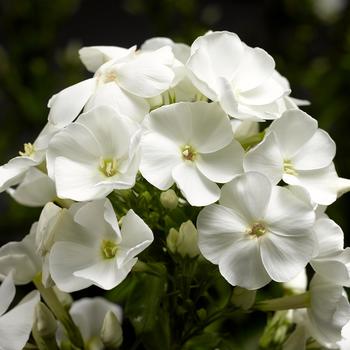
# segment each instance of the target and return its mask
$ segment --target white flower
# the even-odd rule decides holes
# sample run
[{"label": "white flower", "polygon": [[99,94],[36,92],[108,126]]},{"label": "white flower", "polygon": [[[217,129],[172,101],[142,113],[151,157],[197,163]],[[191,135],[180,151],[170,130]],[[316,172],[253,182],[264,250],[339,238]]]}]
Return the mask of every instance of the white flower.
[{"label": "white flower", "polygon": [[[104,348],[100,338],[102,326],[105,318],[108,312],[112,312],[116,316],[120,323],[122,322],[122,311],[120,306],[112,303],[100,297],[95,297],[93,298],[83,298],[73,303],[69,311],[70,314],[74,322],[80,330],[85,344],[90,346],[94,349],[99,349],[103,350]],[[59,341],[64,339],[63,329],[59,329],[58,336]]]},{"label": "white flower", "polygon": [[12,271],[13,278],[16,284],[20,285],[30,283],[37,273],[41,271],[42,265],[41,258],[37,255],[35,241],[36,239],[37,223],[33,223],[29,234],[25,236],[23,240],[18,242],[10,242],[4,245],[0,249],[0,278],[4,278],[6,276]]},{"label": "white flower", "polygon": [[37,291],[30,292],[19,304],[9,311],[5,313],[15,296],[15,288],[11,274],[5,278],[0,287],[0,350],[22,350],[29,338],[34,320],[34,312],[36,304],[40,301],[40,297]]},{"label": "white flower", "polygon": [[324,278],[336,284],[344,286],[350,287],[350,248],[343,249],[344,245],[344,235],[340,227],[332,220],[325,217],[321,217],[316,222],[313,229],[317,240],[319,250],[317,255],[311,260],[310,264],[316,272]]},{"label": "white flower", "polygon": [[233,140],[233,134],[228,117],[216,103],[197,102],[191,103],[182,102],[162,107],[150,113],[147,125],[148,129],[143,136],[141,141],[142,153],[140,172],[154,186],[162,190],[168,190],[175,182],[190,204],[196,206],[206,205],[214,202],[219,198],[220,190],[215,182],[224,183],[229,181],[236,175],[242,172],[243,149],[237,141]]},{"label": "white flower", "polygon": [[149,246],[153,240],[152,232],[142,219],[135,214],[133,210],[129,210],[122,222],[121,229],[119,229],[118,222],[110,202],[106,199],[74,205],[61,216],[59,223],[56,227],[55,242],[51,249],[49,260],[51,276],[59,289],[68,292],[79,290],[94,284],[104,289],[112,289],[124,280],[137,260],[135,256]]},{"label": "white flower", "polygon": [[47,162],[48,174],[56,183],[57,195],[61,198],[67,198],[80,201],[103,198],[115,189],[125,189],[133,187],[139,164],[139,140],[141,128],[138,123],[121,116],[112,108],[105,106],[100,106],[80,116],[76,122],[68,126],[55,136],[50,143],[47,155]]},{"label": "white flower", "polygon": [[[53,96],[49,102],[50,111],[49,116],[49,121],[60,127],[66,126],[73,121],[84,107],[86,111],[101,105],[108,105],[115,108],[119,113],[140,122],[149,110],[149,105],[145,99],[159,95],[170,87],[174,78],[174,73],[172,67],[174,59],[171,48],[167,46],[151,52],[137,52],[135,46],[126,51],[119,52],[116,57],[101,65],[97,70],[93,78],[81,82],[65,89]],[[87,64],[91,69],[97,67],[95,60],[91,65]]]},{"label": "white flower", "polygon": [[28,170],[41,164],[45,159],[45,153],[50,139],[58,130],[56,127],[48,123],[41,132],[33,144],[31,143],[25,143],[23,151],[20,151],[18,156],[10,160],[7,164],[0,166],[0,192],[4,191],[12,186],[16,185],[21,182],[25,175]]},{"label": "white flower", "polygon": [[37,207],[44,206],[48,202],[53,201],[57,197],[54,182],[44,173],[36,168],[32,167],[26,173],[23,179],[20,183],[16,188],[17,189],[9,188],[7,191],[11,196],[13,198],[19,203],[26,206]]},{"label": "white flower", "polygon": [[291,280],[287,282],[283,283],[283,287],[289,291],[290,291],[295,294],[300,294],[305,292],[307,288],[307,284],[308,280],[307,278],[306,269],[303,269],[298,275]]},{"label": "white flower", "polygon": [[244,160],[244,169],[247,171],[257,171],[266,175],[274,185],[281,180],[291,185],[297,185],[305,188],[310,194],[312,201],[321,204],[328,205],[335,201],[338,195],[349,189],[349,180],[338,178],[332,162],[336,149],[335,144],[328,134],[324,130],[317,128],[317,121],[305,113],[300,110],[291,110],[285,112],[281,118],[272,122],[263,141],[248,152]]},{"label": "white flower", "polygon": [[187,65],[192,82],[204,95],[214,101],[219,101],[223,109],[232,117],[240,119],[254,119],[258,120],[275,119],[277,116],[269,111],[279,99],[290,92],[275,74],[275,63],[272,57],[262,49],[249,47],[242,42],[236,34],[224,31],[222,32],[210,32],[196,39],[191,47],[191,55]]},{"label": "white flower", "polygon": [[213,263],[219,265],[220,272],[229,283],[249,289],[257,289],[267,284],[271,279],[280,282],[285,282],[289,281],[302,271],[311,258],[314,248],[314,241],[311,229],[314,223],[315,215],[312,209],[297,198],[286,188],[271,185],[270,181],[262,174],[251,172],[234,178],[230,183],[224,185],[221,190],[220,205],[215,204],[205,208],[198,214],[197,227],[199,234],[199,248],[204,257]]}]

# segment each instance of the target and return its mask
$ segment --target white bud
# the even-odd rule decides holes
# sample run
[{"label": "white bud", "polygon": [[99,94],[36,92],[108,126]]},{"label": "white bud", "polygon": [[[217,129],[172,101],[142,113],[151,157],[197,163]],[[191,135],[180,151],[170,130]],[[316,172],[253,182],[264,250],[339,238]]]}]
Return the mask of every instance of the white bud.
[{"label": "white bud", "polygon": [[176,208],[178,204],[178,198],[174,190],[170,189],[166,191],[161,193],[160,198],[161,203],[166,209],[170,209],[171,210]]},{"label": "white bud", "polygon": [[119,321],[115,314],[111,311],[108,311],[104,319],[100,334],[102,342],[106,347],[114,349],[118,348],[122,343],[123,339],[122,329]]}]

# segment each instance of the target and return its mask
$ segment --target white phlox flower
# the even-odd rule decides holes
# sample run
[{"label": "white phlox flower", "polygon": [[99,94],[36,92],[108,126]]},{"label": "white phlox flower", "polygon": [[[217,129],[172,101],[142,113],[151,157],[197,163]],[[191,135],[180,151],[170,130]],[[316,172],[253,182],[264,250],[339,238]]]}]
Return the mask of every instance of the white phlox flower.
[{"label": "white phlox flower", "polygon": [[54,136],[50,144],[47,154],[47,162],[48,174],[55,182],[58,197],[82,201],[103,198],[115,189],[125,189],[133,187],[138,169],[140,157],[139,146],[139,139],[141,135],[141,129],[138,123],[127,118],[120,116],[112,107],[100,106],[80,116],[76,122],[70,125]]},{"label": "white phlox flower", "polygon": [[299,294],[304,293],[307,289],[307,284],[308,282],[307,275],[305,267],[298,275],[291,280],[287,282],[283,283],[283,287],[294,294]]},{"label": "white phlox flower", "polygon": [[343,340],[343,329],[350,320],[350,305],[345,291],[342,287],[327,280],[316,273],[310,283],[309,290],[310,296],[308,308],[295,311],[294,320],[297,324],[296,330],[291,335],[284,346],[283,350],[294,350],[305,349],[306,340],[310,337],[314,338],[319,344],[328,349],[339,349],[338,343]]},{"label": "white phlox flower", "polygon": [[104,289],[112,289],[124,280],[137,260],[136,256],[153,242],[153,233],[142,219],[131,210],[123,218],[120,230],[112,205],[108,199],[104,199],[85,203],[73,204],[70,209],[65,211],[55,229],[55,241],[50,252],[49,261],[51,277],[59,289],[66,292],[71,292],[85,288],[94,284]]},{"label": "white phlox flower", "polygon": [[15,296],[15,288],[11,274],[9,274],[3,281],[0,287],[0,350],[22,350],[29,338],[34,320],[34,312],[36,304],[40,301],[40,296],[38,292],[34,291],[28,294],[20,303],[10,310],[6,312]]},{"label": "white phlox flower", "polygon": [[318,245],[318,254],[311,260],[310,264],[316,272],[324,278],[336,284],[348,287],[350,287],[350,248],[344,248],[344,235],[341,228],[332,220],[325,217],[320,217],[315,223],[313,230],[314,230]]},{"label": "white phlox flower", "polygon": [[142,156],[140,166],[140,171],[143,177],[153,185],[162,190],[167,190],[175,183],[192,206],[202,206],[215,202],[219,198],[220,190],[216,182],[223,183],[230,181],[236,175],[242,173],[242,162],[244,151],[238,142],[233,139],[233,135],[229,120],[227,116],[218,104],[202,102],[182,102],[161,107],[151,112],[146,124],[148,129],[144,134],[141,141]]},{"label": "white phlox flower", "polygon": [[300,110],[291,110],[285,112],[282,117],[272,122],[263,141],[258,144],[247,153],[244,160],[244,169],[247,171],[257,171],[266,175],[274,185],[281,180],[288,184],[304,187],[309,193],[312,201],[319,204],[328,205],[335,201],[339,195],[350,189],[350,180],[339,178],[336,172],[332,161],[335,155],[336,149],[335,143],[325,131],[318,128],[317,121],[305,113]]},{"label": "white phlox flower", "polygon": [[52,179],[48,177],[48,175],[34,167],[31,167],[26,173],[23,179],[16,188],[9,188],[7,191],[11,196],[14,199],[19,203],[26,206],[34,207],[38,207],[43,206],[48,202],[53,201],[57,197],[54,183]]},{"label": "white phlox flower", "polygon": [[40,272],[42,267],[42,263],[40,258],[37,254],[36,241],[37,223],[34,223],[31,228],[29,234],[24,237],[22,241],[13,241],[3,245],[0,249],[0,279],[4,278],[11,272],[15,284],[20,285],[29,283],[32,281],[36,274]]},{"label": "white phlox flower", "polygon": [[[108,60],[97,69],[93,78],[88,79],[67,88],[52,97],[49,103],[50,111],[49,116],[49,120],[56,125],[62,127],[71,123],[79,114],[83,108],[87,111],[97,106],[104,105],[108,105],[116,109],[122,114],[137,121],[141,121],[148,112],[150,107],[146,99],[157,96],[168,89],[172,85],[175,74],[172,67],[174,60],[174,56],[170,47],[166,46],[154,51],[137,52],[135,46],[127,50],[120,50],[113,59]],[[101,57],[99,50],[94,47],[93,52],[97,53],[96,57],[92,55],[96,60],[92,59],[87,65],[91,70],[97,66],[99,61],[104,60],[104,52]],[[81,57],[86,61],[87,55],[81,53]]]},{"label": "white phlox flower", "polygon": [[19,151],[19,156],[13,158],[7,163],[1,166],[0,167],[0,192],[4,191],[20,183],[23,179],[27,171],[32,168],[40,165],[45,160],[45,156],[49,141],[52,137],[59,129],[48,122],[32,145],[32,143],[24,143],[23,150]]},{"label": "white phlox flower", "polygon": [[272,57],[265,51],[259,48],[252,48],[243,43],[236,34],[223,31],[221,32],[210,32],[196,39],[191,46],[191,55],[187,63],[190,77],[194,85],[207,97],[213,101],[218,101],[223,109],[232,117],[240,119],[253,119],[257,120],[274,119],[280,115],[270,111],[279,111],[278,106],[274,106],[281,98],[291,91],[281,82],[275,70],[275,63]]},{"label": "white phlox flower", "polygon": [[[103,298],[99,297],[95,297],[93,298],[83,298],[73,303],[69,311],[70,314],[74,322],[78,327],[81,333],[87,349],[97,349],[101,350],[105,349],[100,338],[101,331],[105,317],[108,312],[112,312],[116,316],[120,323],[122,323],[122,310],[120,306],[110,302]],[[59,329],[57,336],[59,342],[64,339],[64,334],[62,329]]]},{"label": "white phlox flower", "polygon": [[257,289],[262,287],[272,280],[279,282],[286,282],[297,276],[311,259],[314,249],[315,242],[311,231],[315,218],[314,211],[285,188],[271,185],[270,181],[264,175],[252,172],[234,178],[231,182],[224,185],[221,190],[220,205],[214,204],[205,208],[198,214],[197,227],[199,234],[199,247],[203,256],[213,263],[219,265],[220,274],[231,284],[240,286],[248,289]]}]

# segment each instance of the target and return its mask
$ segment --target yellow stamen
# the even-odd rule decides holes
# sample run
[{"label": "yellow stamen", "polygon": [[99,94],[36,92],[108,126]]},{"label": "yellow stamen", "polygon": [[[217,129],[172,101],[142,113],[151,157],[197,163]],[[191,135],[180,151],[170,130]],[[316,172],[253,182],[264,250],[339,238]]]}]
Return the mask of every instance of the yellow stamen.
[{"label": "yellow stamen", "polygon": [[20,151],[19,150],[19,155],[22,156],[26,156],[30,157],[31,156],[35,153],[35,150],[34,146],[30,143],[24,143],[24,152]]},{"label": "yellow stamen", "polygon": [[109,177],[113,176],[117,173],[118,169],[118,164],[116,159],[115,158],[111,159],[105,159],[101,157],[99,167],[100,171],[106,176]]},{"label": "yellow stamen", "polygon": [[296,170],[295,170],[293,165],[291,161],[289,160],[284,160],[284,166],[283,164],[284,173],[295,176],[299,175],[298,174]]},{"label": "yellow stamen", "polygon": [[182,153],[182,157],[186,160],[193,161],[196,159],[197,153],[191,145],[186,145],[181,148]]},{"label": "yellow stamen", "polygon": [[109,259],[114,258],[117,252],[118,248],[117,244],[113,241],[109,240],[102,240],[101,245],[101,249],[102,255],[104,259]]},{"label": "yellow stamen", "polygon": [[266,233],[266,229],[264,225],[262,223],[258,222],[256,222],[247,230],[249,235],[253,237],[251,238],[259,237],[265,234]]}]

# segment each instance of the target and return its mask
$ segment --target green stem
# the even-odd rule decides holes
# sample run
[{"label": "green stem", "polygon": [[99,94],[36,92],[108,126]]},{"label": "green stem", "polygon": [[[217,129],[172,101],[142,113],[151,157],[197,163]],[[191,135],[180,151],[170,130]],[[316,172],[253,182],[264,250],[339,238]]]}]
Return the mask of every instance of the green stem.
[{"label": "green stem", "polygon": [[310,303],[310,295],[307,291],[305,293],[297,295],[288,296],[284,297],[261,301],[256,303],[253,308],[262,311],[270,311],[287,310],[292,309],[307,308]]},{"label": "green stem", "polygon": [[66,330],[68,336],[72,344],[81,349],[85,348],[84,347],[84,343],[79,329],[74,323],[70,315],[60,302],[56,294],[52,288],[45,288],[41,281],[42,276],[39,274],[33,278],[33,282],[40,293],[42,297],[48,306],[56,317],[62,324]]}]

